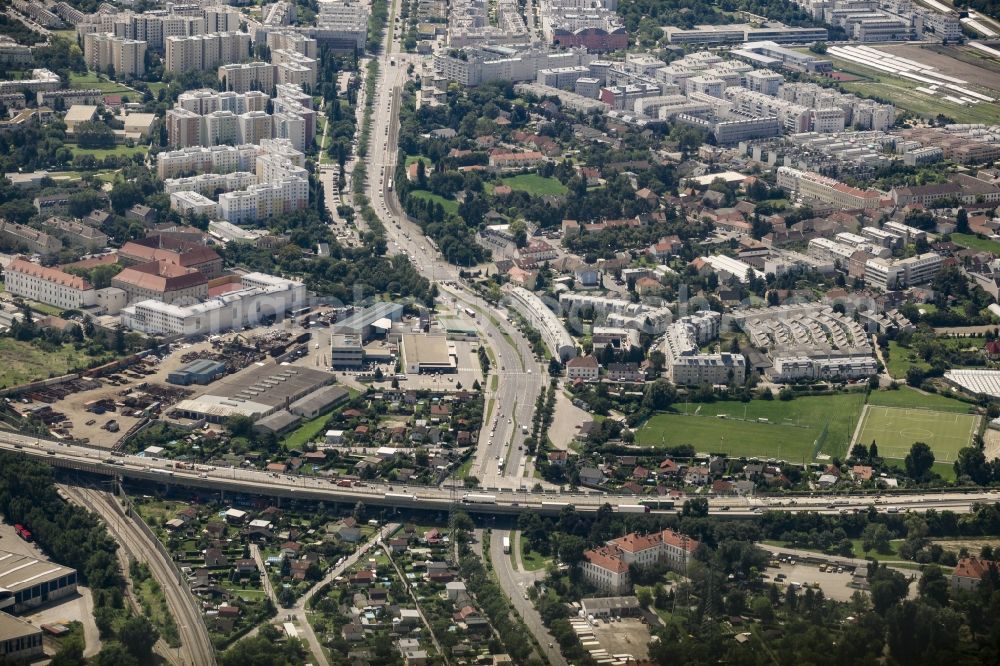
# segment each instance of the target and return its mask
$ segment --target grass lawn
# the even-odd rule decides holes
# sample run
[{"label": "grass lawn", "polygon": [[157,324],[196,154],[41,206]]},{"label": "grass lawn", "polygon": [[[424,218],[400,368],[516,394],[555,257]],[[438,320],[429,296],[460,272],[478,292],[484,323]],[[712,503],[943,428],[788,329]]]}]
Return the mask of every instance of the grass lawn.
[{"label": "grass lawn", "polygon": [[459,206],[457,201],[447,199],[436,194],[425,190],[412,190],[409,194],[409,196],[430,201],[436,203],[440,203],[444,209],[445,213],[457,215]]},{"label": "grass lawn", "polygon": [[520,541],[522,551],[521,554],[521,561],[525,570],[530,571],[535,571],[544,568],[549,560],[544,556],[530,549],[526,540],[522,538]]},{"label": "grass lawn", "polygon": [[951,233],[951,240],[957,245],[978,251],[986,252],[1000,256],[1000,243],[972,234]]},{"label": "grass lawn", "polygon": [[81,369],[89,366],[93,358],[69,344],[64,345],[54,351],[45,351],[27,342],[22,342],[4,336],[0,341],[0,356],[4,361],[0,368],[0,388],[16,386],[25,383],[65,374],[74,369]]},{"label": "grass lawn", "polygon": [[167,643],[172,647],[179,647],[180,642],[177,636],[177,628],[166,603],[165,596],[159,584],[152,578],[146,578],[141,584],[134,586],[143,608],[150,620],[160,631]]},{"label": "grass lawn", "polygon": [[464,479],[469,476],[474,462],[474,456],[470,456],[456,471],[455,476],[460,479]]},{"label": "grass lawn", "polygon": [[135,94],[137,102],[140,94],[124,85],[100,76],[94,72],[88,71],[87,74],[70,73],[70,88],[77,89],[97,89],[106,94]]},{"label": "grass lawn", "polygon": [[936,96],[920,92],[915,89],[924,84],[899,77],[852,62],[828,54],[824,57],[832,61],[836,69],[860,77],[861,80],[841,84],[845,90],[864,96],[881,98],[892,102],[897,106],[924,117],[934,117],[939,113],[953,118],[960,123],[978,123],[995,124],[1000,122],[1000,107],[995,104],[980,104],[961,106]]},{"label": "grass lawn", "polygon": [[930,365],[921,358],[914,349],[901,347],[896,341],[889,341],[889,356],[887,360],[887,369],[891,377],[895,379],[905,379],[907,371],[911,367],[916,367],[922,370],[930,369]]},{"label": "grass lawn", "polygon": [[[889,542],[890,551],[886,553],[879,553],[874,550],[865,552],[862,547],[862,539],[850,539],[852,544],[853,552],[851,556],[856,559],[864,559],[867,557],[874,557],[880,560],[898,558],[898,548],[905,541],[902,539],[894,539]],[[763,544],[780,547],[794,547],[786,542],[778,540],[764,540]],[[818,549],[807,548],[795,545],[794,548],[816,552],[823,552]]]},{"label": "grass lawn", "polygon": [[168,83],[160,82],[147,82],[147,87],[154,96],[157,96],[161,89],[166,89],[169,85]]},{"label": "grass lawn", "polygon": [[98,159],[102,159],[108,156],[124,156],[129,157],[138,154],[145,154],[148,150],[148,145],[139,145],[131,147],[123,145],[118,145],[112,149],[93,149],[81,148],[75,145],[71,145],[74,156],[81,155],[90,155]]},{"label": "grass lawn", "polygon": [[795,462],[811,462],[815,449],[831,455],[844,456],[864,399],[861,393],[821,396],[807,396],[788,401],[755,400],[748,403],[729,401],[686,406],[688,415],[684,415],[685,405],[674,405],[675,412],[659,414],[650,419],[637,433],[637,443],[644,445],[666,445],[693,444],[698,452],[724,452],[734,456],[777,458]]},{"label": "grass lawn", "polygon": [[60,316],[64,310],[48,304],[35,302],[30,302],[30,306],[33,311],[43,314],[43,315]]},{"label": "grass lawn", "polygon": [[858,441],[867,444],[874,440],[878,445],[880,456],[887,458],[904,459],[913,443],[920,441],[929,445],[938,461],[950,463],[955,460],[958,450],[969,444],[978,424],[978,416],[910,408],[873,406],[868,407]]},{"label": "grass lawn", "polygon": [[568,190],[558,179],[551,177],[543,177],[536,174],[522,174],[520,175],[504,178],[503,177],[502,182],[513,190],[525,191],[534,196],[557,195],[567,194]]},{"label": "grass lawn", "polygon": [[945,412],[951,412],[963,414],[971,413],[973,406],[963,402],[937,394],[927,393],[904,385],[898,390],[873,391],[868,398],[868,404],[887,407],[921,408]]},{"label": "grass lawn", "polygon": [[283,443],[286,449],[300,449],[306,444],[314,440],[323,430],[330,415],[327,413],[319,416],[305,423],[292,432],[284,439]]},{"label": "grass lawn", "polygon": [[430,175],[430,171],[433,166],[433,162],[430,158],[420,155],[407,155],[406,157],[404,166],[408,167],[412,164],[418,162],[419,160],[423,160],[428,176]]}]

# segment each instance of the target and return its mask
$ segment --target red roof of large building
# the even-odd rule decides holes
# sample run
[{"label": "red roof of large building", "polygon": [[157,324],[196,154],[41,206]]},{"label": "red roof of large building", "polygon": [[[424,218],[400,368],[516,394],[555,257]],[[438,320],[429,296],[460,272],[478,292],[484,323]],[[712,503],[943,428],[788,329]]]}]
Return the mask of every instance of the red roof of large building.
[{"label": "red roof of large building", "polygon": [[968,557],[960,559],[956,566],[953,575],[957,577],[981,579],[992,569],[1000,567],[1000,563],[993,561],[980,559],[976,557]]},{"label": "red roof of large building", "polygon": [[123,270],[113,278],[113,283],[127,284],[138,288],[161,292],[171,291],[198,286],[207,282],[205,276],[195,269],[186,267],[163,260],[159,260],[130,267]]},{"label": "red roof of large building", "polygon": [[647,534],[631,533],[607,543],[612,546],[624,552],[634,553],[643,551],[664,544],[682,549],[688,552],[692,552],[697,549],[699,542],[692,538],[669,529],[658,532]]},{"label": "red roof of large building", "polygon": [[56,268],[48,268],[20,258],[16,258],[6,268],[6,272],[17,272],[32,276],[46,281],[80,290],[88,290],[93,288],[84,278],[70,274]]},{"label": "red roof of large building", "polygon": [[592,564],[606,570],[621,574],[627,572],[628,568],[624,562],[613,549],[606,547],[588,550],[584,553],[584,557]]}]

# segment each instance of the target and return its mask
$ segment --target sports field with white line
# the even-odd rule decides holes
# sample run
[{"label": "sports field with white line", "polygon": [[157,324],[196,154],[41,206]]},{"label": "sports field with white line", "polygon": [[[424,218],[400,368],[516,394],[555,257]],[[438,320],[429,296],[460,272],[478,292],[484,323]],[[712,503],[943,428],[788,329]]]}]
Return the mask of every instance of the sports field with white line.
[{"label": "sports field with white line", "polygon": [[924,442],[930,446],[937,462],[953,462],[961,448],[969,445],[978,426],[979,416],[920,409],[866,405],[862,418],[863,422],[855,442],[869,446],[873,440],[877,443],[879,455],[885,458],[904,459],[914,442]]}]

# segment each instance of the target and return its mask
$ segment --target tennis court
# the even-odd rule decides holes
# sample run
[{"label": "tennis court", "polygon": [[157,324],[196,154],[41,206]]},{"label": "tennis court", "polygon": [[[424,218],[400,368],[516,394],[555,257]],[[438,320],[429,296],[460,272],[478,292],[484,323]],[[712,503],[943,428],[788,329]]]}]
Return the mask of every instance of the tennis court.
[{"label": "tennis court", "polygon": [[914,442],[924,442],[930,446],[938,462],[953,462],[961,448],[969,445],[978,425],[979,416],[920,409],[866,405],[862,419],[862,425],[855,443],[870,445],[873,440],[877,443],[879,455],[885,458],[904,459]]}]

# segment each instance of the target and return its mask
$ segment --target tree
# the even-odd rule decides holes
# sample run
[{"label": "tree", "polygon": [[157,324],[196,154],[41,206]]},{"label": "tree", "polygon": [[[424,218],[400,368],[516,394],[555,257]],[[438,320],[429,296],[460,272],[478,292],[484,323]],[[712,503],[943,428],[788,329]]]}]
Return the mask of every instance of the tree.
[{"label": "tree", "polygon": [[927,481],[934,463],[935,457],[929,446],[925,443],[921,442],[915,442],[912,446],[904,461],[908,476],[912,479],[919,482]]},{"label": "tree", "polygon": [[644,408],[654,411],[661,411],[667,409],[677,398],[677,393],[673,384],[669,381],[665,379],[659,379],[647,385],[643,399],[642,404]]},{"label": "tree", "polygon": [[100,652],[91,663],[95,666],[137,666],[138,662],[125,648],[122,644],[116,642],[104,643]]},{"label": "tree", "polygon": [[963,208],[960,208],[957,213],[956,218],[956,225],[955,232],[963,234],[969,234],[970,230],[967,211]]},{"label": "tree", "polygon": [[872,601],[875,611],[881,615],[885,615],[888,610],[895,606],[906,597],[908,589],[908,582],[904,575],[896,571],[888,569],[885,565],[880,565],[876,560],[869,563],[868,576]]},{"label": "tree", "polygon": [[159,637],[159,632],[146,616],[142,615],[130,617],[123,625],[119,633],[119,637],[122,644],[131,655],[141,664],[151,663],[152,659],[152,649]]},{"label": "tree", "polygon": [[228,417],[226,421],[226,427],[233,437],[243,437],[250,438],[253,434],[253,428],[254,422],[249,416],[235,414]]},{"label": "tree", "polygon": [[685,501],[682,508],[682,516],[703,517],[708,516],[709,508],[707,499],[703,498],[692,498]]},{"label": "tree", "polygon": [[866,525],[862,534],[862,548],[866,553],[873,550],[880,553],[887,553],[891,552],[891,534],[886,526],[880,523],[870,523]]},{"label": "tree", "polygon": [[638,600],[640,604],[643,608],[649,608],[653,601],[653,596],[651,592],[648,587],[644,587],[638,591],[636,595]]},{"label": "tree", "polygon": [[573,535],[560,534],[558,538],[558,553],[560,560],[569,566],[573,567],[583,562],[586,545],[583,539],[579,536]]},{"label": "tree", "polygon": [[944,607],[948,605],[949,597],[949,584],[948,580],[944,575],[940,567],[936,565],[929,565],[924,570],[918,584],[918,590],[920,597],[939,606]]},{"label": "tree", "polygon": [[861,443],[857,443],[851,448],[850,452],[850,456],[858,460],[867,460],[869,455],[869,449],[865,445]]}]

